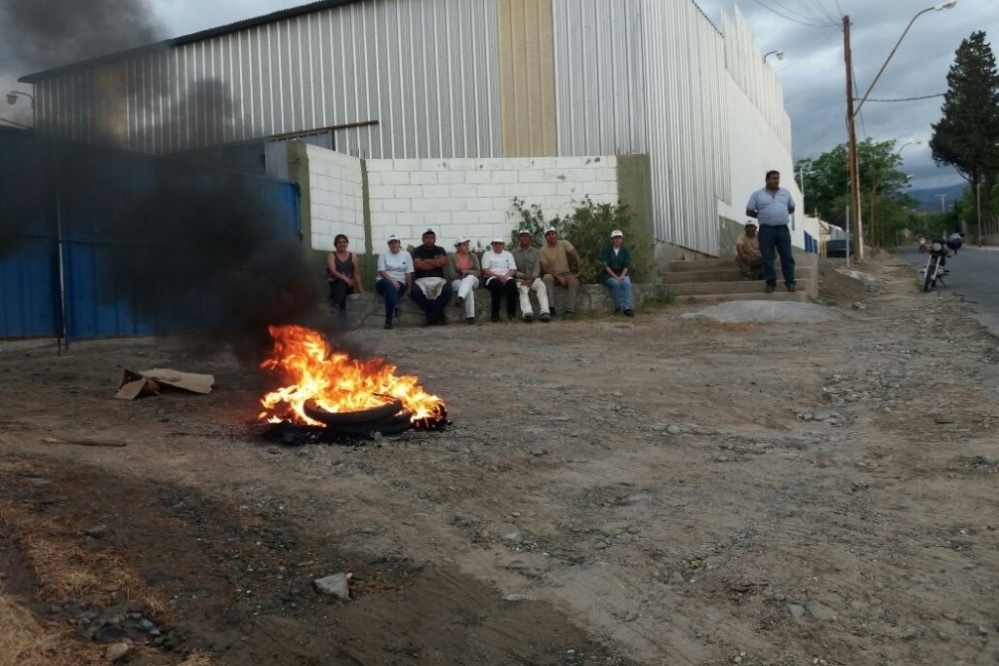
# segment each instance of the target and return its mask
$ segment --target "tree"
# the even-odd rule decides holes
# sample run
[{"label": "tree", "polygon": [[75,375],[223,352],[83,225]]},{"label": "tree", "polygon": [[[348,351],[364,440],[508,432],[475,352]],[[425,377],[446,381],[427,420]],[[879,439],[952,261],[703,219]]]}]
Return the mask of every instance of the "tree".
[{"label": "tree", "polygon": [[[902,162],[893,140],[876,142],[869,138],[858,144],[858,159],[864,218],[879,225],[868,224],[866,232],[870,239],[879,244],[893,238],[899,219],[908,220],[903,192],[908,184],[908,176],[895,168]],[[849,204],[849,174],[846,145],[842,144],[817,157],[801,160],[796,163],[796,171],[804,174],[805,212],[811,214],[817,210],[822,219],[841,227],[846,228],[846,209]]]},{"label": "tree", "polygon": [[[987,193],[991,191],[999,168],[999,149],[996,145],[999,140],[999,73],[994,55],[983,31],[976,31],[959,45],[947,78],[949,87],[944,97],[941,122],[932,125],[933,134],[929,144],[936,165],[951,165],[973,188],[980,182]],[[983,199],[983,215],[987,213],[988,197]]]}]

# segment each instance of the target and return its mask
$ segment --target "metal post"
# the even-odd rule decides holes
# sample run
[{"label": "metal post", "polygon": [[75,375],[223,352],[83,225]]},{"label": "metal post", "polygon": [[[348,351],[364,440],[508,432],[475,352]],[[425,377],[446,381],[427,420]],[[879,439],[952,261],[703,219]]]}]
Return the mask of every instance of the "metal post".
[{"label": "metal post", "polygon": [[863,258],[862,239],[859,176],[859,166],[855,125],[856,111],[854,107],[852,53],[850,39],[850,23],[849,16],[843,16],[844,54],[846,70],[847,117],[848,141],[848,154],[850,189],[850,204],[855,216],[853,224],[853,233],[854,241],[857,245],[856,254],[859,258]]},{"label": "metal post", "polygon": [[982,228],[981,209],[980,196],[981,184],[979,181],[976,185],[976,205],[977,213],[976,211],[977,229],[977,243],[980,248],[982,245]]}]

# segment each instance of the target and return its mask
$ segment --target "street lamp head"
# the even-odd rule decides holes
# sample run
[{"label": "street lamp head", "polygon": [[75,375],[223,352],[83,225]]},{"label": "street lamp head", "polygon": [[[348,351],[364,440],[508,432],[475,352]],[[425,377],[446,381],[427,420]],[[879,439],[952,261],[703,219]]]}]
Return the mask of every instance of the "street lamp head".
[{"label": "street lamp head", "polygon": [[766,62],[766,59],[771,55],[775,55],[778,60],[783,60],[785,55],[783,51],[779,49],[773,51],[767,52],[763,57],[763,62]]},{"label": "street lamp head", "polygon": [[952,8],[957,5],[957,0],[948,0],[938,4],[933,7],[934,10],[939,11]]},{"label": "street lamp head", "polygon": [[17,93],[12,91],[6,94],[6,98],[9,105],[15,105],[17,101]]}]

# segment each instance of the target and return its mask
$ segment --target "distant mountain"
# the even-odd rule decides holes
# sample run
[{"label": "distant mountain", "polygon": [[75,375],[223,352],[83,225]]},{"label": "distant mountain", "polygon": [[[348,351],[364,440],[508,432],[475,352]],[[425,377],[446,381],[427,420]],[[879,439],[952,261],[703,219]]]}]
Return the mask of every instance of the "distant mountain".
[{"label": "distant mountain", "polygon": [[919,202],[919,210],[929,212],[941,212],[941,200],[940,195],[944,195],[944,206],[947,211],[951,210],[955,201],[962,198],[964,190],[967,186],[966,182],[940,188],[910,190],[905,193]]}]

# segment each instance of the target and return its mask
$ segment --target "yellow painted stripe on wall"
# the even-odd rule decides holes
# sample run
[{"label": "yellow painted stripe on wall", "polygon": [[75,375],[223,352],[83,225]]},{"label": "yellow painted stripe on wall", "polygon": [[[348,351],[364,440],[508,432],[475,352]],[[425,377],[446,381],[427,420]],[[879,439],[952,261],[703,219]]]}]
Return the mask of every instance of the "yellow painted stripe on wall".
[{"label": "yellow painted stripe on wall", "polygon": [[533,156],[554,156],[557,152],[557,131],[555,69],[552,0],[496,0],[499,55],[499,75],[501,115],[502,148],[504,157]]}]

